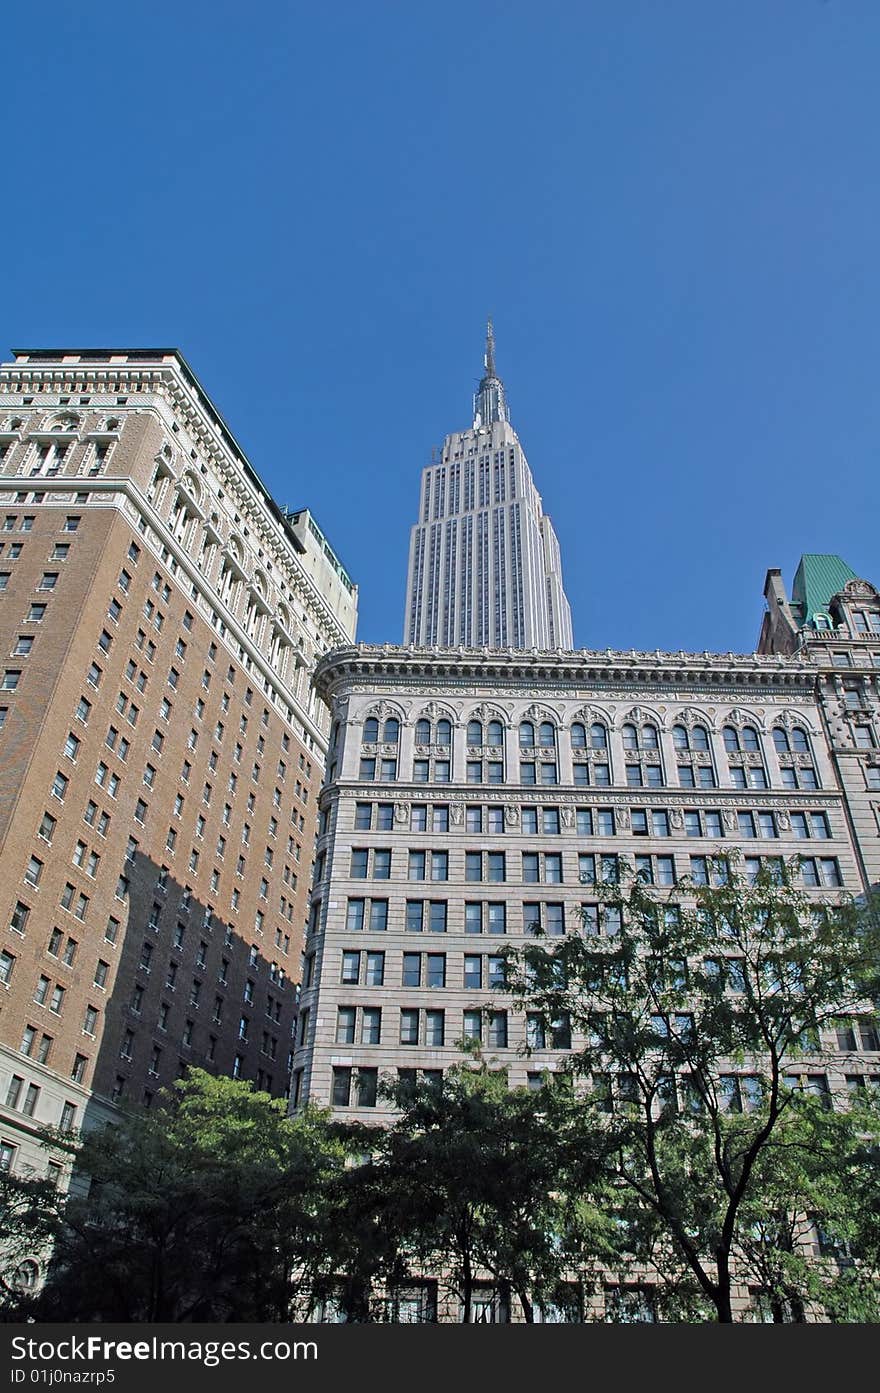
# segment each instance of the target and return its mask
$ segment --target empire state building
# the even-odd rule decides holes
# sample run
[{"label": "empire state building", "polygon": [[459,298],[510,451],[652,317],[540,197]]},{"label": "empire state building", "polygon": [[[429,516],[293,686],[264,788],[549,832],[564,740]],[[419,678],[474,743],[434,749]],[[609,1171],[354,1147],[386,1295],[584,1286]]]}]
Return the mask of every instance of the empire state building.
[{"label": "empire state building", "polygon": [[570,607],[563,589],[559,544],[549,517],[545,513],[525,455],[511,423],[503,384],[496,372],[493,327],[489,320],[484,373],[475,396],[472,427],[446,436],[440,458],[423,469],[419,520],[412,529],[409,556],[404,643],[417,645],[570,650],[573,646]]}]

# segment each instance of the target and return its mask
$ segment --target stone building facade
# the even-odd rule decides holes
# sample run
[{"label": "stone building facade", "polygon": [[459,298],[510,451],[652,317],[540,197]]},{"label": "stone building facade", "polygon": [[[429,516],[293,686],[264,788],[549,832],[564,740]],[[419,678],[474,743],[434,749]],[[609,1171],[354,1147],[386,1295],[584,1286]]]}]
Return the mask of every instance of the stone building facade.
[{"label": "stone building facade", "polygon": [[[875,726],[874,693],[880,660],[880,601],[874,588],[859,580],[846,594],[874,619],[837,622],[828,654],[807,641],[791,653],[757,655],[611,652],[535,653],[354,646],[329,654],[318,666],[315,683],[331,705],[333,727],[320,815],[291,1104],[317,1103],[344,1119],[380,1123],[391,1115],[378,1087],[381,1080],[435,1079],[464,1058],[459,1041],[476,1039],[490,1068],[504,1071],[512,1087],[538,1088],[583,1041],[513,1007],[511,997],[493,991],[503,974],[502,948],[523,945],[533,933],[614,932],[595,882],[616,874],[620,858],[669,896],[681,882],[712,879],[714,857],[738,851],[748,877],[769,861],[800,856],[802,886],[817,906],[863,895],[877,883],[876,748],[854,730]],[[816,1052],[789,1068],[786,1083],[829,1100],[880,1082],[880,1039],[876,1022],[854,1019],[822,1032]],[[612,1282],[604,1294],[606,1319],[651,1319],[650,1274],[632,1273],[630,1288]],[[461,1319],[454,1306],[438,1304],[438,1282],[425,1278],[400,1293],[409,1319]],[[517,1319],[511,1296],[487,1281],[479,1290],[477,1320]],[[738,1318],[759,1318],[759,1299],[744,1286],[736,1291]]]},{"label": "stone building facade", "polygon": [[298,973],[314,843],[316,805],[330,726],[310,681],[317,658],[355,635],[357,592],[308,510],[289,514],[273,500],[181,355],[173,350],[20,350],[0,371],[0,1029],[0,1165],[45,1170],[46,1156],[33,1145],[36,1126],[74,1130],[113,1114],[117,1105],[142,1105],[189,1064],[250,1079],[278,1097],[287,1092]]},{"label": "stone building facade", "polygon": [[[386,1111],[375,1089],[382,1073],[441,1071],[462,1057],[457,1041],[473,1037],[514,1086],[537,1086],[544,1071],[557,1068],[562,1043],[546,1038],[491,990],[502,970],[498,948],[523,941],[538,927],[550,937],[581,928],[585,916],[601,930],[601,911],[589,888],[623,857],[649,882],[665,888],[710,875],[712,854],[739,850],[747,874],[755,874],[765,858],[802,856],[802,883],[818,904],[867,891],[878,832],[855,821],[823,723],[820,673],[811,656],[607,653],[538,654],[360,647],[333,652],[318,665],[316,681],[332,706],[333,722],[327,781],[323,790],[294,1071],[294,1106],[310,1100],[366,1122]],[[804,1066],[803,1086],[818,1092],[846,1089],[848,1078],[880,1077],[876,1041],[869,1031],[854,1050],[843,1048]]]},{"label": "stone building facade", "polygon": [[864,883],[874,887],[880,885],[880,728],[876,719],[880,710],[880,593],[872,583],[856,575],[842,558],[835,555],[807,554],[801,558],[794,581],[790,603],[778,570],[769,570],[765,586],[766,612],[758,644],[758,653],[793,653],[808,661],[816,672],[816,690],[823,733],[836,780],[841,792]]}]

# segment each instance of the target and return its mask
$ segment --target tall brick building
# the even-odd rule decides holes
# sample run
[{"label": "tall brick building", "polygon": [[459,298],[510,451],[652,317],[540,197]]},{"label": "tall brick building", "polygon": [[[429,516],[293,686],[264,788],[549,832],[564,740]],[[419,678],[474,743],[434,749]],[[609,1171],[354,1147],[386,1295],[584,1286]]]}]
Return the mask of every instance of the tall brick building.
[{"label": "tall brick building", "polygon": [[175,350],[20,350],[0,372],[0,1044],[0,1166],[46,1168],[33,1143],[34,1128],[48,1124],[71,1130],[101,1119],[118,1103],[144,1104],[186,1064],[246,1078],[279,1097],[288,1089],[291,1035],[328,719],[310,684],[315,661],[355,633],[357,592],[308,511],[289,513],[274,502],[182,357]]}]

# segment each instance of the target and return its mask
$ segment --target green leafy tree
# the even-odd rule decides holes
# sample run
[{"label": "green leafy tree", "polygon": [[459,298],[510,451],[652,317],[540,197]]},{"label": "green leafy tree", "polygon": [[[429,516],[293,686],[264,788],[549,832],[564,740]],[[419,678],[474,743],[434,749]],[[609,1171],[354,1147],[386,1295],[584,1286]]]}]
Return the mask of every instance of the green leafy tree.
[{"label": "green leafy tree", "polygon": [[309,1116],[294,1122],[285,1116],[284,1102],[253,1091],[249,1084],[194,1071],[159,1098],[157,1106],[83,1139],[77,1164],[92,1179],[88,1195],[69,1197],[57,1232],[54,1259],[36,1312],[41,1319],[145,1321],[286,1321],[322,1236],[324,1181],[341,1162],[340,1151],[329,1143],[322,1118]]},{"label": "green leafy tree", "polygon": [[[610,1143],[621,1228],[632,1256],[651,1265],[684,1311],[711,1310],[719,1321],[732,1321],[733,1264],[749,1233],[779,1210],[783,1173],[793,1162],[788,1125],[803,1101],[802,1088],[821,1091],[824,1056],[818,1038],[837,1018],[870,1015],[878,992],[878,926],[876,916],[849,904],[818,907],[796,888],[797,865],[779,866],[751,881],[738,873],[735,856],[714,858],[714,886],[682,884],[666,898],[622,866],[617,879],[590,887],[597,906],[586,911],[583,928],[553,945],[539,941],[510,956],[509,987],[546,1031],[572,1031],[576,1041],[568,1062],[572,1073],[587,1081],[583,1108],[602,1121]],[[830,1097],[822,1095],[813,1109],[813,1126],[831,1125]]]},{"label": "green leafy tree", "polygon": [[[499,1293],[511,1289],[519,1299],[526,1321],[533,1321],[536,1303],[558,1300],[562,1246],[574,1225],[571,1211],[566,1218],[566,1171],[569,1166],[569,1100],[549,1088],[536,1095],[507,1088],[506,1080],[478,1058],[448,1071],[442,1086],[401,1084],[388,1090],[400,1113],[382,1134],[370,1133],[371,1158],[354,1173],[358,1191],[382,1196],[385,1216],[377,1209],[375,1223],[394,1238],[394,1260],[388,1274],[399,1282],[409,1272],[436,1272],[461,1304],[463,1322],[473,1321],[476,1282],[490,1279]],[[589,1226],[582,1214],[578,1237],[584,1252]],[[582,1151],[577,1161],[582,1180],[590,1168]]]},{"label": "green leafy tree", "polygon": [[0,1321],[21,1321],[30,1315],[35,1294],[24,1279],[28,1264],[45,1258],[55,1231],[58,1205],[58,1195],[52,1183],[47,1180],[0,1171]]},{"label": "green leafy tree", "polygon": [[772,1142],[757,1160],[755,1183],[744,1200],[738,1259],[765,1298],[769,1313],[775,1321],[804,1320],[810,1310],[834,1320],[876,1321],[880,1315],[877,1253],[863,1240],[872,1184],[876,1193],[880,1111],[870,1097],[858,1099],[845,1111],[829,1111],[819,1099],[797,1094],[782,1119]]}]

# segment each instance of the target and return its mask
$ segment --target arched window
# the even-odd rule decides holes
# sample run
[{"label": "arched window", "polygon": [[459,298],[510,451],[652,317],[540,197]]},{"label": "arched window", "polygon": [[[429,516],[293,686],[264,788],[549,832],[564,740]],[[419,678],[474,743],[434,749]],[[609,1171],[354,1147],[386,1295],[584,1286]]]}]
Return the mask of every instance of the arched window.
[{"label": "arched window", "polygon": [[482,723],[477,720],[468,721],[466,738],[468,747],[480,747],[483,743],[483,730]]},{"label": "arched window", "polygon": [[791,747],[794,752],[808,752],[809,748],[808,744],[807,735],[804,729],[798,726],[794,726],[791,731]]},{"label": "arched window", "polygon": [[491,720],[488,725],[487,738],[488,745],[493,746],[500,746],[503,742],[503,730],[502,723],[497,720]]},{"label": "arched window", "polygon": [[452,726],[450,720],[443,718],[437,722],[436,738],[437,744],[441,746],[450,746],[452,742]]},{"label": "arched window", "polygon": [[535,743],[535,733],[533,724],[530,722],[521,722],[519,729],[519,742],[521,747],[533,747]]},{"label": "arched window", "polygon": [[748,725],[743,728],[741,737],[742,741],[742,750],[750,752],[758,752],[760,748],[758,734],[757,730],[752,726]]},{"label": "arched window", "polygon": [[391,717],[386,720],[384,727],[383,738],[384,743],[394,744],[398,743],[400,726],[398,718]]},{"label": "arched window", "polygon": [[642,728],[641,736],[642,740],[642,747],[647,750],[657,749],[659,745],[657,728],[650,724],[645,724]]},{"label": "arched window", "polygon": [[415,743],[419,745],[426,745],[430,743],[431,739],[431,725],[429,720],[422,718],[416,722],[415,733]]},{"label": "arched window", "polygon": [[773,728],[773,737],[774,743],[777,753],[790,753],[790,746],[788,736],[784,729],[780,727]]},{"label": "arched window", "polygon": [[[202,491],[200,482],[191,471],[185,471],[179,485],[186,489],[197,504],[201,502]],[[256,571],[254,577],[255,584],[259,592],[263,595],[267,594],[265,579],[260,572]]]},{"label": "arched window", "polygon": [[596,722],[591,725],[590,732],[590,743],[592,749],[601,749],[603,750],[607,748],[607,732],[605,726],[599,722]]},{"label": "arched window", "polygon": [[692,746],[694,750],[701,751],[709,751],[709,742],[708,731],[701,725],[697,725],[693,727],[692,736]]},{"label": "arched window", "polygon": [[374,717],[370,717],[365,721],[363,731],[363,741],[366,743],[374,743],[378,741],[379,729],[378,720]]},{"label": "arched window", "polygon": [[570,734],[571,744],[573,748],[582,749],[586,747],[586,729],[582,723],[574,723],[571,728]]},{"label": "arched window", "polygon": [[679,750],[688,750],[690,746],[689,734],[685,726],[678,724],[673,727],[672,734],[674,747]]},{"label": "arched window", "polygon": [[545,721],[539,725],[539,744],[543,747],[553,748],[555,745],[555,727],[551,722]]},{"label": "arched window", "polygon": [[37,1263],[30,1259],[25,1259],[16,1269],[13,1276],[13,1285],[20,1291],[31,1291],[36,1288],[39,1277],[39,1268]]},{"label": "arched window", "polygon": [[638,732],[635,726],[628,723],[623,726],[622,731],[622,740],[624,749],[629,750],[639,750]]},{"label": "arched window", "polygon": [[735,728],[731,726],[724,726],[723,731],[724,748],[728,752],[739,752],[740,748],[740,743],[738,734]]}]

